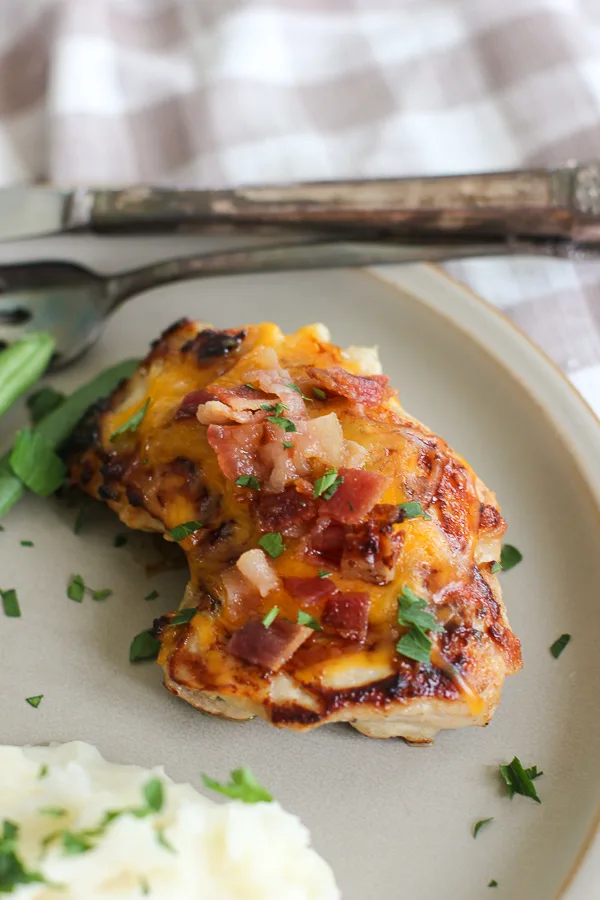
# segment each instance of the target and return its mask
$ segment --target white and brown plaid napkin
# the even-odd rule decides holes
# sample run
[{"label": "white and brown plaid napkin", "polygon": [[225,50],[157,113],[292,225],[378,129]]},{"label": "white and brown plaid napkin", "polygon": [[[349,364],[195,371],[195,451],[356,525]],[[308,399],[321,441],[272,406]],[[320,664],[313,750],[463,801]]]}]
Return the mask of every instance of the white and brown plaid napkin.
[{"label": "white and brown plaid napkin", "polygon": [[[212,186],[271,181],[472,171],[586,160],[600,156],[600,0],[315,0],[0,0],[0,183],[39,179],[82,183],[150,181]],[[472,262],[448,265],[450,271],[500,307],[558,362],[592,405],[600,412],[600,264],[524,260]]]}]

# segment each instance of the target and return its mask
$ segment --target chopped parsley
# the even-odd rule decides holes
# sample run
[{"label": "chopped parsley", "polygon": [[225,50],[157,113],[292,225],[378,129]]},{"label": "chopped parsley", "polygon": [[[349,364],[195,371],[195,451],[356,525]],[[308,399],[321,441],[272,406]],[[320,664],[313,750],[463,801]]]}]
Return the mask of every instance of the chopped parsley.
[{"label": "chopped parsley", "polygon": [[28,870],[18,853],[19,826],[9,820],[4,820],[0,834],[0,893],[12,893],[19,885],[35,883],[46,883],[44,877],[37,872]]},{"label": "chopped parsley", "polygon": [[296,392],[306,401],[310,401],[312,399],[311,398],[304,395],[299,386],[295,384],[291,383],[286,385],[286,387]]},{"label": "chopped parsley", "polygon": [[293,448],[294,445],[293,442],[285,441],[283,441],[283,447],[286,449]]},{"label": "chopped parsley", "polygon": [[510,764],[499,766],[500,774],[506,784],[508,789],[509,796],[512,800],[515,794],[520,794],[537,802],[541,803],[535,787],[533,783],[534,779],[541,776],[544,772],[538,771],[537,766],[525,769],[519,759],[515,756]]},{"label": "chopped parsley", "polygon": [[147,398],[141,408],[128,419],[111,434],[110,441],[114,441],[116,437],[126,432],[135,432],[143,420],[150,404],[150,398]]},{"label": "chopped parsley", "polygon": [[156,659],[158,655],[161,645],[159,640],[154,637],[151,630],[147,629],[134,637],[130,645],[129,654],[129,661],[133,663],[146,660]]},{"label": "chopped parsley", "polygon": [[483,827],[492,821],[493,821],[493,817],[488,818],[477,821],[473,827],[473,838],[477,838],[478,834]]},{"label": "chopped parsley", "polygon": [[257,477],[252,475],[242,475],[235,481],[235,485],[250,488],[254,490],[260,490],[260,483]]},{"label": "chopped parsley", "polygon": [[144,896],[150,895],[150,885],[148,881],[145,877],[141,876],[139,880],[139,884],[141,892]]},{"label": "chopped parsley", "polygon": [[192,608],[184,608],[175,613],[169,623],[170,625],[175,626],[183,624],[187,624],[191,621],[198,611],[196,607]]},{"label": "chopped parsley", "polygon": [[48,806],[50,807],[44,807],[39,810],[40,814],[47,816],[56,818],[64,816],[68,814],[68,810],[63,807]]},{"label": "chopped parsley", "polygon": [[126,545],[128,541],[127,536],[123,534],[117,534],[114,539],[113,544],[114,548],[120,548]]},{"label": "chopped parsley", "polygon": [[244,383],[244,386],[254,391],[259,391],[259,389],[250,383],[248,382]]},{"label": "chopped parsley", "polygon": [[565,633],[560,636],[550,647],[550,651],[552,655],[555,659],[558,659],[566,647],[569,643],[571,639],[571,635]]},{"label": "chopped parsley", "polygon": [[63,484],[66,473],[66,467],[51,445],[40,432],[26,428],[18,431],[10,457],[10,467],[12,471],[32,492],[41,496],[47,496],[53,493]]},{"label": "chopped parsley", "polygon": [[164,829],[160,827],[156,832],[158,843],[165,849],[171,853],[176,853],[175,849],[172,845],[167,839],[164,833]]},{"label": "chopped parsley", "polygon": [[504,544],[501,549],[500,562],[501,569],[504,571],[508,571],[516,566],[523,558],[522,554],[515,546],[508,544]]},{"label": "chopped parsley", "polygon": [[29,396],[26,401],[26,405],[28,409],[32,425],[36,425],[47,415],[59,407],[65,399],[65,395],[55,390],[51,387],[47,386],[39,389]]},{"label": "chopped parsley", "polygon": [[264,617],[262,623],[265,628],[269,628],[276,618],[279,612],[279,607],[275,604]]},{"label": "chopped parsley", "polygon": [[258,541],[260,547],[273,558],[279,557],[284,551],[286,549],[281,534],[276,532],[266,532]]},{"label": "chopped parsley", "polygon": [[491,568],[491,573],[494,574],[502,570],[502,566],[499,561],[494,561]]},{"label": "chopped parsley", "polygon": [[288,410],[288,407],[284,404],[279,401],[276,405],[270,404],[261,404],[261,409],[268,412],[273,414],[275,416],[280,416],[283,411]]},{"label": "chopped parsley", "polygon": [[319,478],[315,480],[313,497],[317,498],[321,496],[327,500],[331,498],[343,482],[343,477],[338,476],[338,471],[336,467],[327,471]]},{"label": "chopped parsley", "polygon": [[42,764],[39,771],[38,775],[38,779],[41,779],[47,776],[49,769],[48,765],[46,764]]},{"label": "chopped parsley", "polygon": [[295,423],[287,417],[283,417],[274,415],[268,417],[268,421],[277,426],[281,428],[286,432],[291,433],[298,431],[297,430]]},{"label": "chopped parsley", "polygon": [[181,524],[169,530],[168,534],[172,537],[174,541],[179,542],[188,536],[193,534],[204,527],[204,525],[197,521],[193,520]]},{"label": "chopped parsley", "polygon": [[494,879],[493,879],[488,883],[488,887],[496,887],[498,886],[498,882]]},{"label": "chopped parsley", "polygon": [[310,614],[300,610],[297,615],[297,624],[308,627],[316,631],[321,631],[322,627],[318,621],[312,616]]},{"label": "chopped parsley", "polygon": [[272,802],[272,796],[257,780],[250,768],[244,767],[231,771],[229,783],[223,784],[203,774],[202,779],[205,786],[232,799],[238,799],[245,803]]},{"label": "chopped parsley", "polygon": [[164,804],[164,790],[162,781],[158,778],[154,778],[145,784],[143,790],[143,795],[146,802],[146,806],[147,814],[160,812]]},{"label": "chopped parsley", "polygon": [[319,578],[323,578],[331,576],[332,573],[325,570],[318,570],[318,576]]},{"label": "chopped parsley", "polygon": [[88,589],[91,596],[93,600],[97,601],[101,601],[106,599],[114,593],[112,589],[107,588],[96,590]]},{"label": "chopped parsley", "polygon": [[16,590],[12,589],[0,591],[0,596],[2,603],[4,614],[8,617],[14,617],[16,618],[21,617],[21,610]]},{"label": "chopped parsley", "polygon": [[402,515],[403,520],[405,519],[422,518],[426,520],[431,520],[432,517],[423,509],[421,503],[417,501],[410,501],[404,503],[398,504],[398,508]]},{"label": "chopped parsley", "polygon": [[315,387],[312,389],[315,397],[319,399],[323,400],[327,399],[327,395],[325,391],[319,388]]},{"label": "chopped parsley", "polygon": [[73,531],[76,535],[80,533],[85,517],[86,509],[83,505],[79,510],[73,526]]},{"label": "chopped parsley", "polygon": [[27,703],[34,708],[37,709],[40,705],[44,695],[38,695],[34,696],[25,698]]},{"label": "chopped parsley", "polygon": [[85,589],[85,584],[81,575],[73,575],[67,587],[67,595],[70,600],[81,603],[83,600]]},{"label": "chopped parsley", "polygon": [[430,631],[439,632],[444,629],[438,624],[433,613],[427,609],[427,601],[419,596],[408,587],[403,587],[402,591],[398,598],[398,624],[410,629],[400,639],[396,646],[397,651],[403,655],[419,662],[430,662],[430,656],[432,643],[426,632]]},{"label": "chopped parsley", "polygon": [[147,601],[151,601],[156,599],[159,595],[158,591],[154,589],[146,595],[144,599]]},{"label": "chopped parsley", "polygon": [[20,540],[20,545],[24,547],[34,547],[34,545],[33,541],[29,540]]}]

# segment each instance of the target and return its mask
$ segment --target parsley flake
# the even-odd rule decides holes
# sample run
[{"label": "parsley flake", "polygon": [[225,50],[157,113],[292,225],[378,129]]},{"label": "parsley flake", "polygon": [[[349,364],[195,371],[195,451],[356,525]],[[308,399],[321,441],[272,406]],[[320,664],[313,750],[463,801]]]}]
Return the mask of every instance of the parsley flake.
[{"label": "parsley flake", "polygon": [[73,575],[67,587],[67,595],[70,600],[81,603],[83,600],[85,589],[85,584],[81,575]]},{"label": "parsley flake", "polygon": [[297,624],[308,627],[316,631],[321,631],[322,627],[318,621],[312,616],[310,614],[300,610],[297,615]]},{"label": "parsley flake", "polygon": [[68,810],[63,807],[48,806],[50,807],[44,807],[39,810],[40,814],[47,816],[56,818],[64,816],[68,814]]},{"label": "parsley flake", "polygon": [[499,766],[500,774],[506,784],[508,789],[509,796],[512,800],[515,794],[520,794],[537,802],[541,803],[535,787],[532,781],[544,773],[537,771],[537,766],[525,769],[519,759],[515,756],[510,764]]},{"label": "parsley flake", "polygon": [[147,879],[142,876],[139,880],[139,884],[142,895],[147,896],[150,894],[150,885]]},{"label": "parsley flake", "polygon": [[73,525],[73,534],[79,534],[83,525],[85,518],[86,510],[83,505],[79,510]]},{"label": "parsley flake", "polygon": [[327,395],[325,391],[319,388],[315,387],[312,390],[315,397],[319,399],[323,400],[327,399]]},{"label": "parsley flake", "polygon": [[502,571],[502,566],[500,562],[496,561],[494,561],[491,568],[491,573],[494,574],[498,572],[498,571]]},{"label": "parsley flake", "polygon": [[283,441],[283,446],[286,450],[287,449],[293,448],[294,445],[293,442],[285,441]]},{"label": "parsley flake", "polygon": [[192,608],[185,608],[178,611],[170,620],[169,624],[173,626],[187,624],[191,621],[198,611],[196,607]]},{"label": "parsley flake", "polygon": [[34,708],[37,709],[40,705],[44,695],[38,695],[34,696],[25,698],[27,703]]},{"label": "parsley flake", "polygon": [[281,534],[276,532],[266,532],[258,541],[260,547],[268,553],[273,558],[279,557],[284,551],[286,549]]},{"label": "parsley flake", "polygon": [[147,398],[142,407],[112,433],[109,440],[112,442],[120,435],[126,432],[135,432],[143,420],[150,404],[150,398]]},{"label": "parsley flake", "polygon": [[0,591],[0,596],[4,612],[7,617],[21,617],[21,610],[16,590],[12,589]]},{"label": "parsley flake", "polygon": [[275,416],[280,416],[283,411],[288,410],[288,407],[284,404],[279,402],[275,405],[266,403],[261,405],[261,409],[268,412],[273,414]]},{"label": "parsley flake", "polygon": [[260,490],[260,483],[257,477],[252,475],[242,475],[235,481],[235,485],[249,488],[255,490]]},{"label": "parsley flake", "polygon": [[331,576],[332,573],[325,570],[318,570],[318,576],[319,578],[323,578]]},{"label": "parsley flake", "polygon": [[33,541],[29,540],[20,540],[20,545],[24,547],[34,547],[34,545]]},{"label": "parsley flake", "polygon": [[131,643],[129,651],[129,662],[133,663],[157,658],[161,645],[159,640],[155,638],[150,629],[146,629],[134,637]]},{"label": "parsley flake", "polygon": [[277,616],[279,612],[279,607],[276,605],[274,605],[265,616],[262,621],[262,623],[265,628],[269,628]]},{"label": "parsley flake", "polygon": [[569,643],[571,639],[571,635],[565,633],[560,636],[550,647],[550,651],[552,655],[555,659],[558,659],[566,647]]},{"label": "parsley flake", "polygon": [[306,401],[310,401],[312,399],[311,398],[304,395],[299,386],[295,384],[291,383],[286,385],[289,389],[293,390],[297,393]]},{"label": "parsley flake", "polygon": [[272,802],[272,796],[257,780],[250,768],[244,767],[231,771],[229,783],[223,784],[202,773],[202,779],[205,786],[232,799],[240,800],[245,803]]},{"label": "parsley flake", "polygon": [[522,553],[515,547],[509,544],[504,544],[501,550],[500,563],[502,570],[506,572],[513,568],[522,561],[523,557]]},{"label": "parsley flake", "polygon": [[478,821],[474,824],[472,834],[473,834],[473,838],[477,838],[477,836],[482,828],[493,820],[493,816],[489,818],[483,819]]},{"label": "parsley flake", "polygon": [[426,520],[431,520],[432,517],[423,509],[421,503],[417,501],[410,501],[404,503],[398,504],[398,508],[402,515],[402,520],[417,518],[421,517]]},{"label": "parsley flake", "polygon": [[47,776],[49,769],[48,765],[46,764],[42,764],[38,773],[38,779],[41,779]]},{"label": "parsley flake", "polygon": [[162,810],[164,803],[164,790],[162,781],[158,778],[154,778],[147,782],[143,788],[143,794],[148,812],[157,813]]},{"label": "parsley flake", "polygon": [[158,591],[154,589],[146,595],[144,599],[147,601],[151,601],[156,599],[159,595]]},{"label": "parsley flake", "polygon": [[268,417],[268,421],[278,427],[282,428],[285,432],[292,433],[297,431],[296,425],[293,421],[288,418],[275,415]]},{"label": "parsley flake", "polygon": [[183,540],[184,538],[193,534],[204,527],[204,525],[197,521],[193,520],[181,524],[169,530],[168,534],[172,537],[174,541],[179,542]]},{"label": "parsley flake", "polygon": [[156,832],[158,843],[165,849],[169,852],[174,854],[176,852],[175,849],[165,836],[164,829],[160,827]]},{"label": "parsley flake", "polygon": [[344,481],[343,477],[338,476],[338,471],[336,467],[327,471],[319,478],[315,480],[313,497],[317,498],[321,496],[326,500],[330,499]]},{"label": "parsley flake", "polygon": [[498,886],[498,882],[494,879],[493,879],[488,883],[488,887],[496,887]]},{"label": "parsley flake", "polygon": [[254,391],[259,391],[259,389],[250,383],[248,382],[244,383],[244,386]]},{"label": "parsley flake", "polygon": [[439,632],[444,629],[438,624],[433,613],[427,609],[427,601],[405,586],[398,598],[398,624],[411,629],[401,637],[396,646],[397,651],[403,655],[419,662],[429,663],[432,643],[426,632],[430,631]]},{"label": "parsley flake", "polygon": [[106,599],[114,593],[112,589],[104,589],[94,590],[88,589],[91,596],[93,600],[97,601],[101,601]]},{"label": "parsley flake", "polygon": [[425,633],[415,628],[412,628],[401,637],[396,646],[396,650],[404,656],[419,662],[426,663],[430,662],[430,656],[432,643]]},{"label": "parsley flake", "polygon": [[18,854],[18,848],[19,826],[9,820],[4,820],[0,834],[0,893],[12,893],[20,884],[47,883],[40,873],[28,870]]}]

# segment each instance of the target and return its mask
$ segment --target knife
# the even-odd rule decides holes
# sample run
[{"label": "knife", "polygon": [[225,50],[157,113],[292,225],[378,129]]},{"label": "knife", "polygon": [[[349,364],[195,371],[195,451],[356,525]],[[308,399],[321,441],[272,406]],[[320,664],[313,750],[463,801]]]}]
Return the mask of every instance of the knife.
[{"label": "knife", "polygon": [[393,237],[436,240],[548,239],[561,239],[590,244],[600,242],[600,162],[556,168],[445,176],[303,183],[204,190],[139,185],[114,188],[76,188],[72,190],[33,186],[17,186],[0,189],[0,240],[16,240],[60,233],[89,233],[210,232],[300,230],[366,239]]}]

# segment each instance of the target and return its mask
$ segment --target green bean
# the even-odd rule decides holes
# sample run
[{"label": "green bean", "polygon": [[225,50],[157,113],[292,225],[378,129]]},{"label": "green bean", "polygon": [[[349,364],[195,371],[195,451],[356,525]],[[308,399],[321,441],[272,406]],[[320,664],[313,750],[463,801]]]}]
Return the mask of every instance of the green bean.
[{"label": "green bean", "polygon": [[0,352],[0,416],[4,413],[14,402],[34,384],[38,381],[46,369],[52,357],[55,346],[54,339],[47,333],[34,333],[29,336],[19,340]]},{"label": "green bean", "polygon": [[[37,424],[32,431],[39,434],[55,449],[59,448],[67,439],[88,408],[97,400],[113,391],[122,380],[131,376],[139,364],[137,360],[126,360],[104,371],[64,400],[62,404],[50,413]],[[10,462],[11,450],[0,459],[0,517],[6,514],[23,495],[26,489],[24,483],[11,471]]]}]

